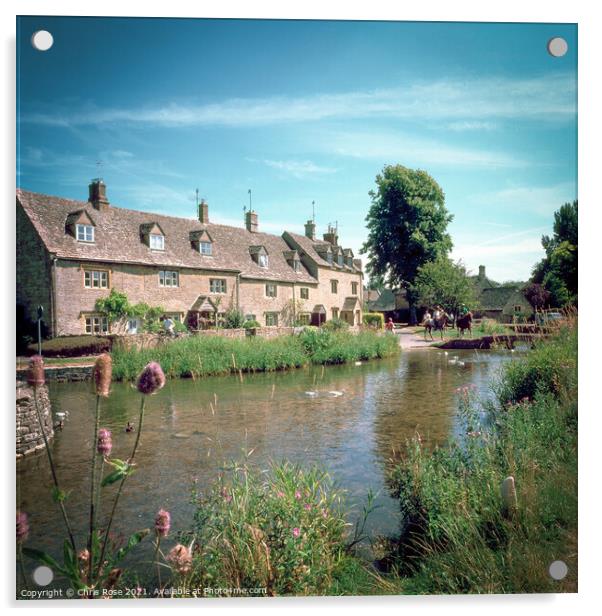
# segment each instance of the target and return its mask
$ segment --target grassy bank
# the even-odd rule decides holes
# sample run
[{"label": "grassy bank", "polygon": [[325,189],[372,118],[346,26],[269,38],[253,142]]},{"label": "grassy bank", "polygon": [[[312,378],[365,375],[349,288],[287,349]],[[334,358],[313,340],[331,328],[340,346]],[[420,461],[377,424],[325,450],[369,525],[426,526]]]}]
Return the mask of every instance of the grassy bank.
[{"label": "grassy bank", "polygon": [[300,334],[269,339],[250,337],[242,339],[231,339],[219,337],[192,336],[187,338],[175,340],[157,348],[145,350],[113,350],[113,378],[117,380],[133,380],[150,360],[159,362],[167,377],[199,377],[237,372],[263,372],[290,369],[309,364],[332,364],[381,358],[399,352],[398,340],[392,335],[384,335],[371,331],[362,332],[356,335],[346,331],[331,331],[308,328]]},{"label": "grassy bank", "polygon": [[[503,593],[576,591],[577,513],[577,327],[574,321],[551,340],[540,344],[523,359],[509,363],[496,386],[497,399],[483,413],[479,412],[470,388],[462,388],[458,393],[465,436],[448,447],[427,451],[416,437],[392,469],[391,482],[400,504],[404,520],[400,536],[385,563],[403,579],[404,591],[414,593]],[[569,574],[562,582],[551,579],[548,566],[557,559],[568,564]],[[515,478],[516,500],[501,497],[501,484],[509,476]]]}]

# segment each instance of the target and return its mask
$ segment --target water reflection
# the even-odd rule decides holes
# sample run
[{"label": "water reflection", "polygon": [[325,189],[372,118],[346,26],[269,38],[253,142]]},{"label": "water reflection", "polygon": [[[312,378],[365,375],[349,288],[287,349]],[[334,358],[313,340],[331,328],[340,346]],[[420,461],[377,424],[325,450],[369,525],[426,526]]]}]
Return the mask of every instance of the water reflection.
[{"label": "water reflection", "polygon": [[[304,464],[317,463],[325,467],[348,493],[348,502],[357,512],[370,488],[377,493],[379,509],[372,515],[368,529],[372,533],[395,533],[399,522],[397,504],[387,495],[384,478],[388,458],[417,431],[431,444],[444,442],[455,430],[456,388],[472,383],[482,395],[488,395],[490,378],[511,355],[503,352],[457,352],[453,355],[430,349],[403,353],[400,358],[354,366],[302,369],[294,372],[205,379],[170,381],[162,391],[148,399],[144,430],[137,459],[138,469],[130,479],[120,502],[121,515],[114,528],[124,534],[152,525],[155,512],[161,507],[171,511],[174,530],[189,527],[192,510],[188,497],[194,478],[201,489],[208,484],[227,461],[251,450],[250,462],[264,469],[269,461],[285,459]],[[87,481],[94,400],[90,383],[55,384],[51,384],[50,393],[54,412],[69,412],[63,432],[58,432],[52,444],[60,480],[71,493],[67,504],[77,534],[85,535],[88,490]],[[30,514],[30,545],[59,555],[63,528],[57,509],[50,497],[51,476],[44,453],[17,463],[18,505]],[[128,420],[137,426],[140,395],[129,384],[115,384],[110,399],[103,405],[102,426],[113,430],[113,456],[124,459],[130,455],[136,433],[124,432]],[[463,365],[449,361],[459,357]]]}]

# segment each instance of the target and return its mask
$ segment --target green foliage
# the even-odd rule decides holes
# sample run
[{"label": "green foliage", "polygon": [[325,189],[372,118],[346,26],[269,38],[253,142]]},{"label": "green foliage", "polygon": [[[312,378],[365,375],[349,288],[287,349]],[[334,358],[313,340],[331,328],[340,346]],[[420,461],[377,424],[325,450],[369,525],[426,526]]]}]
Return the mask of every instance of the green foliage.
[{"label": "green foliage", "polygon": [[578,202],[574,201],[570,203],[565,203],[554,215],[553,237],[542,236],[542,244],[546,252],[546,257],[535,266],[532,277],[533,282],[542,284],[550,295],[550,303],[555,307],[563,307],[577,301],[578,271]]},{"label": "green foliage", "polygon": [[[369,192],[372,203],[367,218],[368,238],[362,247],[362,252],[368,255],[367,272],[377,280],[384,281],[392,288],[408,288],[414,281],[419,268],[426,263],[448,253],[452,247],[452,242],[446,228],[453,218],[444,206],[444,193],[435,180],[425,171],[409,169],[400,165],[388,165],[376,178],[377,189]],[[414,303],[411,294],[408,300]]]},{"label": "green foliage", "polygon": [[333,332],[315,328],[305,328],[298,336],[285,336],[269,339],[258,337],[249,337],[242,339],[231,339],[220,337],[198,335],[175,340],[153,349],[115,349],[112,354],[113,360],[113,377],[117,380],[134,380],[148,361],[158,361],[168,377],[198,377],[236,372],[259,372],[291,369],[312,363],[326,364],[385,357],[399,351],[397,341],[390,336],[384,336],[368,331],[355,335],[346,331]]},{"label": "green foliage", "polygon": [[228,587],[267,588],[267,595],[306,595],[327,593],[335,577],[338,566],[345,555],[344,533],[345,523],[341,509],[341,496],[326,473],[316,468],[305,470],[286,462],[281,464],[273,464],[267,472],[252,471],[247,465],[232,465],[227,474],[219,478],[207,493],[194,495],[193,502],[197,505],[193,531],[186,541],[193,540],[199,547],[193,558],[193,572],[183,580],[192,587]]},{"label": "green foliage", "polygon": [[[404,587],[407,593],[510,593],[574,591],[575,578],[556,583],[547,573],[547,565],[555,559],[565,560],[571,569],[576,549],[577,510],[577,395],[576,346],[577,332],[576,328],[563,331],[551,342],[542,344],[524,359],[511,362],[504,371],[497,401],[489,402],[485,415],[468,387],[458,389],[462,436],[446,447],[430,450],[415,437],[391,471],[391,485],[399,501],[404,520],[398,544],[392,558],[398,571],[408,577]],[[510,514],[501,499],[501,482],[509,475],[515,478],[518,508]]]},{"label": "green foliage", "polygon": [[253,329],[260,328],[261,324],[256,320],[248,320],[243,323],[243,327],[246,329]]},{"label": "green foliage", "polygon": [[99,312],[107,316],[108,321],[111,323],[124,319],[130,316],[131,310],[131,306],[126,294],[121,292],[114,288],[112,288],[108,296],[96,300],[95,308]]},{"label": "green foliage", "polygon": [[484,336],[501,335],[509,333],[508,328],[503,324],[494,319],[484,317],[477,323],[473,325],[473,331],[476,336]]},{"label": "green foliage", "polygon": [[326,322],[322,325],[322,329],[329,331],[334,331],[349,330],[349,324],[342,319],[338,318],[333,318]]},{"label": "green foliage", "polygon": [[465,266],[459,261],[455,263],[445,255],[440,255],[438,258],[419,267],[410,292],[424,305],[429,306],[441,305],[446,311],[457,315],[460,305],[474,306],[475,302],[474,287],[467,274]]},{"label": "green foliage", "polygon": [[384,329],[384,315],[381,313],[376,313],[364,312],[362,320],[364,325],[378,329]]},{"label": "green foliage", "polygon": [[[112,344],[111,339],[105,336],[97,336],[85,335],[83,336],[73,336],[59,337],[48,340],[42,341],[42,354],[46,357],[78,357],[99,354],[106,352],[110,352]],[[32,355],[37,353],[37,343],[35,344],[30,344],[27,349],[28,354]]]},{"label": "green foliage", "polygon": [[227,329],[237,329],[242,328],[245,322],[245,317],[243,312],[238,309],[234,308],[229,308],[225,313],[224,318],[223,327]]}]

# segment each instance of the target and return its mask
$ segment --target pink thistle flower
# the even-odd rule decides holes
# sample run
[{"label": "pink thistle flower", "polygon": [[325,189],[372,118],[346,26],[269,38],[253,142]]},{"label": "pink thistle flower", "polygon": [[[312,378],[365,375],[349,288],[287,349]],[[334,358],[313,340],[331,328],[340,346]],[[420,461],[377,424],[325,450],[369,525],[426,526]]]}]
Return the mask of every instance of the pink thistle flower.
[{"label": "pink thistle flower", "polygon": [[299,500],[302,498],[301,492],[297,490],[295,493],[295,497],[298,501]]},{"label": "pink thistle flower", "polygon": [[300,535],[300,529],[297,527],[296,527],[292,529],[292,534],[294,538],[298,538]]},{"label": "pink thistle flower", "polygon": [[16,511],[16,539],[17,543],[21,543],[27,539],[29,531],[28,515],[24,512]]},{"label": "pink thistle flower", "polygon": [[158,536],[166,537],[169,532],[171,524],[171,518],[169,512],[162,509],[157,512],[155,519],[155,531]]},{"label": "pink thistle flower", "polygon": [[328,516],[328,512],[327,509],[322,509],[322,516],[325,520]]},{"label": "pink thistle flower", "polygon": [[93,371],[94,378],[96,386],[96,394],[103,397],[108,397],[111,384],[112,374],[112,357],[107,353],[102,353],[96,360]]},{"label": "pink thistle flower", "polygon": [[311,504],[307,503],[305,504],[304,505],[304,509],[308,511],[312,510],[311,509]]},{"label": "pink thistle flower", "polygon": [[150,395],[161,389],[165,384],[165,376],[161,367],[157,362],[149,362],[140,375],[137,384],[137,388],[139,392],[146,395]]},{"label": "pink thistle flower", "polygon": [[280,491],[278,491],[277,494],[278,497],[283,498],[285,496],[284,492]]},{"label": "pink thistle flower", "polygon": [[44,385],[45,383],[44,362],[42,356],[38,355],[35,355],[30,358],[27,374],[27,383],[35,388],[36,387]]},{"label": "pink thistle flower", "polygon": [[171,549],[166,557],[166,559],[179,574],[186,574],[192,569],[192,556],[188,547],[178,544]]},{"label": "pink thistle flower", "polygon": [[221,492],[222,496],[227,503],[228,501],[228,503],[232,501],[232,497],[228,492],[228,490],[224,487]]},{"label": "pink thistle flower", "polygon": [[111,452],[113,444],[112,443],[112,434],[110,430],[104,428],[100,428],[98,433],[98,437],[97,448],[98,453],[104,456],[109,456]]}]

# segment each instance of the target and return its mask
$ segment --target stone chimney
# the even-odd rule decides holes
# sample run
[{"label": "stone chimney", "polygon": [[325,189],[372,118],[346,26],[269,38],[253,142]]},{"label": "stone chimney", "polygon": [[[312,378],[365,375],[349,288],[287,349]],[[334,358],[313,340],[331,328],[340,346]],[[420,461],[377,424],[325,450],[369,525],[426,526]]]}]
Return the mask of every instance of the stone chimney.
[{"label": "stone chimney", "polygon": [[329,224],[327,232],[323,236],[324,241],[329,242],[333,246],[338,246],[338,232],[336,228]]},{"label": "stone chimney", "polygon": [[100,211],[106,211],[110,206],[109,202],[106,196],[106,186],[101,178],[97,178],[92,180],[89,186],[89,197],[88,201],[92,204],[94,208]]},{"label": "stone chimney", "polygon": [[258,215],[254,210],[250,210],[246,212],[245,219],[246,229],[251,232],[258,232]]},{"label": "stone chimney", "polygon": [[308,220],[305,224],[305,236],[312,240],[313,241],[315,241],[316,233],[316,226],[314,221],[312,220]]},{"label": "stone chimney", "polygon": [[480,264],[479,269],[478,279],[481,280],[485,279],[486,276],[485,271],[485,266]]},{"label": "stone chimney", "polygon": [[205,224],[209,223],[208,205],[203,198],[198,206],[198,218],[200,223]]}]

